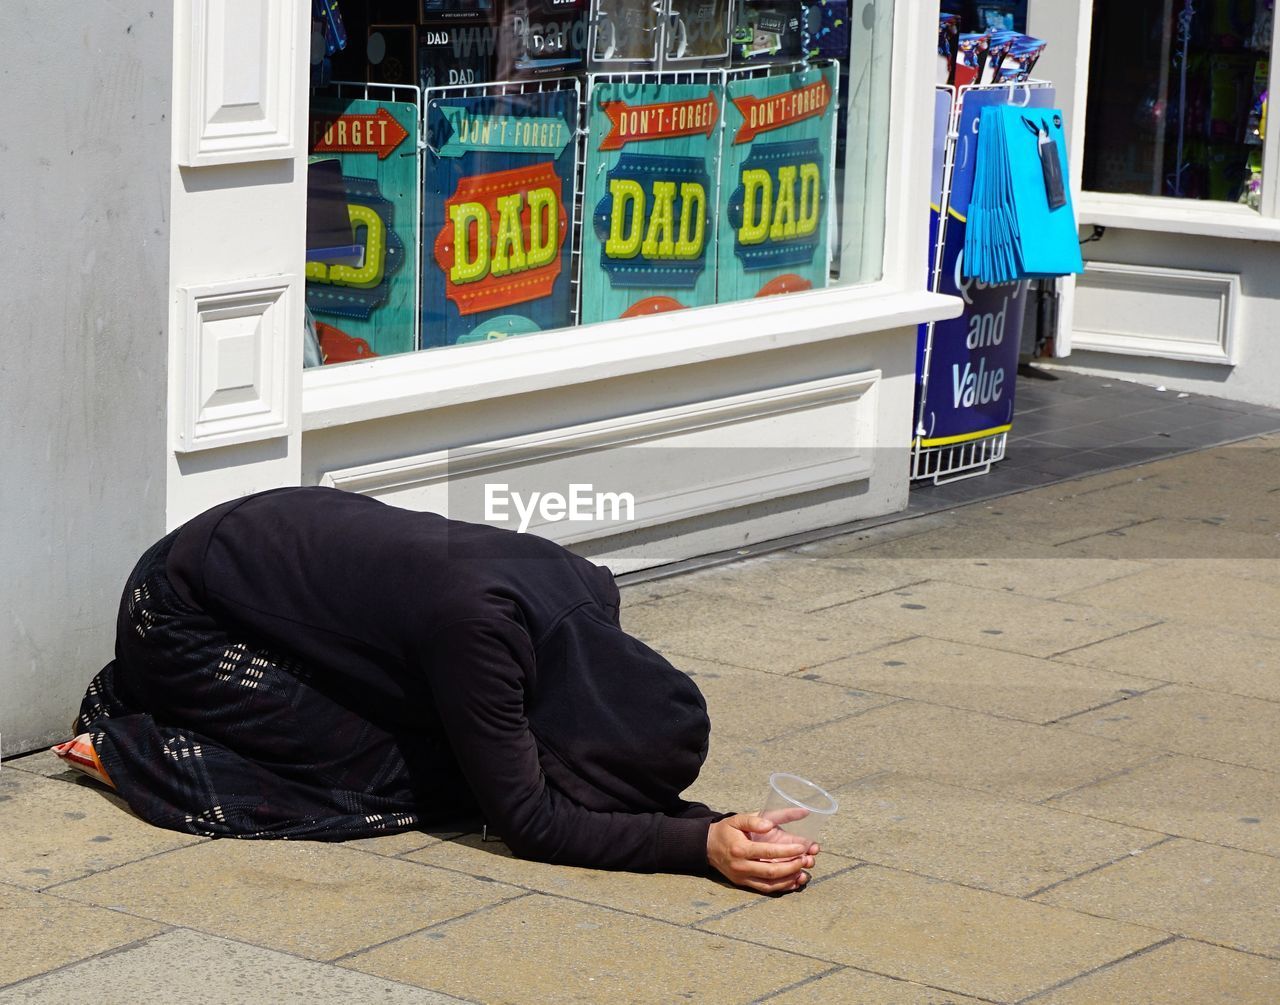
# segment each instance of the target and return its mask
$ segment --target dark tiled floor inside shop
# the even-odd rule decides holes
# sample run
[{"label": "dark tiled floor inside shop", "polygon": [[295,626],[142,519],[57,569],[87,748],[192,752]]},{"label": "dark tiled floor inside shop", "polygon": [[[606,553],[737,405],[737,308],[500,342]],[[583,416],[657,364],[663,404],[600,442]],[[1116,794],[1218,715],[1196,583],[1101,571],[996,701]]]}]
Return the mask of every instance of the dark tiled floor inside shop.
[{"label": "dark tiled floor inside shop", "polygon": [[1280,430],[1280,411],[1218,398],[1183,393],[1120,380],[1087,376],[1064,371],[1024,367],[1017,381],[1014,424],[1009,436],[1006,458],[984,475],[939,485],[923,482],[914,485],[908,510],[899,516],[914,516],[1080,476],[1141,463]]}]

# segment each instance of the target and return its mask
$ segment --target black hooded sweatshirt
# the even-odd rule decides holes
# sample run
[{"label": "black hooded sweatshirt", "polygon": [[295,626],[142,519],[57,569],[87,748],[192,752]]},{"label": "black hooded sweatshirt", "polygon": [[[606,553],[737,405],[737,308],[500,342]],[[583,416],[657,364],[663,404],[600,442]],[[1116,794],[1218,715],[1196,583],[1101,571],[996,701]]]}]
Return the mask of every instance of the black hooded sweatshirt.
[{"label": "black hooded sweatshirt", "polygon": [[544,539],[393,507],[371,498],[327,488],[307,487],[265,492],[216,507],[181,528],[168,555],[167,573],[182,600],[319,668],[360,713],[387,727],[439,730],[447,741],[433,770],[461,777],[487,822],[522,857],[567,864],[637,871],[704,871],[708,827],[720,814],[678,796],[695,779],[706,754],[709,726],[703,697],[689,678],[618,625],[619,595],[611,573]]}]

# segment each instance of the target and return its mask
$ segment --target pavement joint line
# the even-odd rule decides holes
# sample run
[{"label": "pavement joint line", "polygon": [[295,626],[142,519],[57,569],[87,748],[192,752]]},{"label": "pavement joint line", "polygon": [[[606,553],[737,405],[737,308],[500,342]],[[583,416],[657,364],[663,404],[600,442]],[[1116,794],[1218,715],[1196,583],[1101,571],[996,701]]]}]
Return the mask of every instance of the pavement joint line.
[{"label": "pavement joint line", "polygon": [[663,650],[662,655],[673,663],[675,659],[693,660],[728,668],[767,674],[775,677],[788,676],[783,674],[774,674],[769,671],[762,671],[757,668],[744,666],[722,660],[713,659],[688,653],[669,650]]},{"label": "pavement joint line", "polygon": [[1171,935],[1147,946],[1068,978],[1038,991],[1027,997],[1018,1000],[1014,1005],[1025,1005],[1086,978],[1106,971],[1180,940],[1179,936]]},{"label": "pavement joint line", "polygon": [[1165,518],[1159,517],[1152,517],[1135,521],[1089,534],[1052,543],[1051,547],[1055,548],[1078,543],[1103,536],[1112,535],[1119,531],[1124,531],[1156,522]]},{"label": "pavement joint line", "polygon": [[180,926],[164,926],[162,931],[74,960],[59,965],[13,982],[0,984],[0,991],[10,991],[18,989],[23,985],[92,961],[106,958],[141,946],[154,939],[173,931],[179,930]]},{"label": "pavement joint line", "polygon": [[[701,918],[680,927],[701,931],[703,926],[723,919],[738,912],[760,906],[767,899],[775,899],[776,895],[760,894],[755,898],[742,904],[736,905],[718,913]],[[860,861],[855,861],[829,874],[813,877],[805,889],[827,882],[839,876],[845,875],[864,867],[867,863]],[[812,957],[807,954],[795,954],[832,963],[838,962],[819,957]],[[756,945],[762,945],[734,936],[723,936]],[[795,892],[782,895],[791,896]],[[705,933],[718,935],[722,933]]]},{"label": "pavement joint line", "polygon": [[[1108,823],[1134,831],[1156,835],[1163,839],[1143,848],[1144,851],[1168,840],[1181,839],[1247,853],[1280,859],[1280,855],[1219,841],[1209,841],[1186,834],[1174,833],[1075,808],[1052,805],[1052,801],[1116,778],[1124,776],[1165,759],[1180,757],[1195,759],[1192,755],[1161,753],[1150,760],[1069,789],[1041,800],[1028,800],[983,789],[977,789],[924,775],[912,775],[885,769],[834,787],[833,791],[844,792],[861,784],[882,777],[898,775],[917,780],[923,780],[941,787],[1027,806],[1039,807],[1080,818]],[[867,864],[883,865],[885,864],[866,859]],[[1114,861],[1123,861],[1124,855]],[[843,854],[834,850],[832,854]]]},{"label": "pavement joint line", "polygon": [[833,787],[832,791],[841,792],[885,778],[900,774],[889,767],[872,771],[867,774]]},{"label": "pavement joint line", "polygon": [[785,675],[770,674],[766,671],[753,670],[749,668],[741,668],[747,671],[785,680],[803,681],[805,684],[848,692],[857,692],[848,696],[885,697],[894,698],[899,697],[826,679],[813,679],[802,675],[812,672],[813,667],[801,669]]},{"label": "pavement joint line", "polygon": [[402,851],[385,857],[410,861],[414,861],[406,857],[440,845],[454,843],[463,837],[474,834],[478,835],[482,833],[481,830],[470,831],[450,832],[449,837],[440,837],[435,841],[421,847]]},{"label": "pavement joint line", "polygon": [[1113,824],[1133,830],[1162,835],[1170,839],[1180,839],[1219,848],[1280,860],[1280,854],[1250,848],[1220,840],[1210,840],[1189,834],[1161,830],[1106,816],[1099,813],[1070,808],[1050,806],[1048,808],[1056,811],[1091,820]]},{"label": "pavement joint line", "polygon": [[[760,746],[766,746],[783,740],[787,740],[813,732],[820,729],[857,718],[867,714],[899,704],[910,699],[885,695],[892,700],[867,708],[858,710],[823,722],[808,724],[787,732],[781,733],[758,742]],[[874,692],[864,692],[870,695]]]},{"label": "pavement joint line", "polygon": [[1189,755],[1178,755],[1172,752],[1160,751],[1148,759],[1131,766],[1123,768],[1053,794],[1032,802],[1033,805],[1047,805],[1053,801],[1079,792],[1097,785],[1123,777],[1175,756],[1191,756]]},{"label": "pavement joint line", "polygon": [[[1071,911],[1076,909],[1034,901],[1030,898],[1060,885],[1123,861],[1134,856],[1132,852],[1127,852],[1116,858],[1069,877],[1059,880],[1031,893],[1023,894],[1009,892],[937,874],[919,871],[902,866],[870,859],[861,859],[858,865],[872,867],[970,891],[1028,903],[1034,903],[1038,906]],[[1195,840],[1166,835],[1157,831],[1149,831],[1162,839],[1137,850],[1142,853],[1173,840]],[[835,854],[845,858],[854,856],[830,849]],[[1138,831],[1143,828],[1130,828]]]},{"label": "pavement joint line", "polygon": [[[437,842],[432,841],[418,848],[405,850],[394,854],[390,854],[363,847],[352,847],[347,850],[372,856],[384,860],[394,860],[399,859],[403,856],[413,854],[434,846]],[[340,848],[345,842],[335,842]],[[369,840],[373,838],[366,838],[361,840]]]},{"label": "pavement joint line", "polygon": [[[684,924],[626,909],[593,901],[584,900],[563,894],[506,883],[522,890],[522,894],[477,909],[464,915],[460,915],[346,954],[328,962],[339,965],[353,957],[441,926],[468,919],[478,914],[533,896],[568,902],[672,928],[695,931],[711,936],[758,946],[789,955],[839,965],[837,961],[751,941],[721,933],[704,931],[698,926],[761,903],[764,898],[774,899],[771,895],[759,894],[752,900],[719,913]],[[855,862],[828,875],[813,878],[806,888],[860,868],[864,862]],[[438,868],[476,878],[475,874],[441,865],[432,864],[432,868]],[[712,882],[727,882],[712,878]]]},{"label": "pavement joint line", "polygon": [[1049,884],[1022,896],[1024,900],[1030,901],[1052,890],[1147,852],[1177,839],[1174,835],[1162,834],[1159,840],[1135,850],[1130,851],[1071,876],[1062,879]]},{"label": "pavement joint line", "polygon": [[[861,715],[904,702],[911,702],[918,705],[942,708],[964,713],[980,715],[1006,722],[1039,727],[1057,725],[1060,720],[1053,720],[1045,722],[1030,719],[1026,719],[1003,713],[966,706],[955,705],[943,702],[903,695],[894,695],[890,693],[855,686],[852,688],[868,696],[896,699],[837,719],[807,727],[801,727],[795,732],[805,732],[859,715]],[[1100,708],[1115,703],[1144,695],[1160,688],[1154,687],[1097,707]],[[990,652],[1008,654],[1013,651],[996,649],[989,647],[974,645],[975,648],[982,648]],[[1068,718],[1093,709],[1087,709],[1059,718]],[[781,734],[776,738],[789,737],[793,733]],[[1048,660],[1044,657],[1027,657],[1033,659]],[[813,683],[832,683],[830,682],[818,681]],[[924,635],[917,638],[932,638]],[[1018,656],[1027,654],[1013,653]],[[1162,682],[1165,684],[1177,682]],[[837,684],[833,686],[847,686]]]},{"label": "pavement joint line", "polygon": [[[197,934],[239,943],[256,948],[278,953],[313,964],[331,965],[344,958],[366,950],[358,949],[331,960],[321,959],[300,954],[286,948],[265,945],[240,938],[234,938],[192,925],[174,925],[145,915],[135,914],[118,908],[85,901],[80,901],[58,894],[53,894],[57,899],[83,907],[87,906],[137,920],[145,920],[161,926],[165,929],[150,938],[177,930],[186,930]],[[375,948],[438,925],[461,919],[523,897],[523,894],[503,899],[454,918],[447,919],[403,935],[392,937],[370,948]],[[514,884],[501,884],[509,887]],[[411,988],[417,985],[404,985]]]},{"label": "pavement joint line", "polygon": [[869,649],[846,654],[805,667],[790,672],[784,676],[792,677],[851,658],[869,656],[900,645],[926,637],[922,635],[913,634],[908,636],[875,646]]},{"label": "pavement joint line", "polygon": [[[508,897],[504,897],[492,903],[484,905],[471,911],[433,923],[339,955],[323,962],[349,969],[356,969],[344,966],[344,962],[356,957],[442,926],[469,919],[494,909],[532,896],[534,892],[527,891]],[[515,886],[512,884],[501,884],[507,886]]]},{"label": "pavement joint line", "polygon": [[[1235,761],[1227,760],[1221,757],[1214,757],[1206,754],[1155,746],[1134,741],[1114,739],[1101,734],[1089,732],[1067,724],[1058,728],[1080,735],[1085,735],[1105,740],[1135,749],[1151,751],[1157,754],[1166,754],[1193,758],[1217,764],[1276,775],[1280,773],[1280,769],[1267,767]],[[1147,695],[1152,692],[1142,692]]]},{"label": "pavement joint line", "polygon": [[[869,967],[846,964],[839,961],[784,949],[771,944],[734,936],[721,936],[746,945],[754,946],[776,952],[788,953],[795,956],[820,962],[833,964],[835,970],[852,970],[901,983],[915,984],[948,994],[957,994],[995,1005],[1006,1005],[997,1000],[984,997],[980,994],[917,981],[892,973],[874,970]],[[771,993],[775,995],[783,993],[785,989]],[[721,933],[706,933],[719,935]],[[705,919],[709,921],[718,919]]]},{"label": "pavement joint line", "polygon": [[1100,558],[1063,558],[1058,556],[1044,560],[1049,561],[1131,561],[1142,566],[1141,568],[1122,573],[1099,581],[1086,587],[1075,587],[1062,593],[1041,599],[1072,603],[1076,602],[1062,600],[1068,594],[1080,592],[1084,589],[1095,589],[1099,587],[1112,585],[1153,570],[1160,566],[1138,559]]},{"label": "pavement joint line", "polygon": [[789,671],[781,676],[792,677],[824,667],[850,658],[864,656],[878,652],[883,649],[898,645],[922,637],[918,635],[909,635],[899,639],[877,645],[865,650],[849,652],[799,668],[793,671]]},{"label": "pavement joint line", "polygon": [[[472,871],[443,863],[435,862],[430,863],[416,862],[416,864],[464,876],[482,882],[491,882],[521,890],[521,895],[508,898],[500,903],[507,903],[533,895],[564,901],[678,928],[693,928],[704,921],[715,919],[753,905],[755,900],[736,906],[718,914],[712,915],[685,923],[676,922],[638,911],[572,896],[561,892],[555,892],[508,881],[501,881],[488,877],[483,877]],[[421,932],[437,925],[454,922],[500,905],[492,904],[448,920],[416,931]],[[728,882],[718,877],[707,876],[708,881],[728,886]],[[855,863],[840,870],[842,873],[862,863]],[[816,878],[810,882],[822,881]]]},{"label": "pavement joint line", "polygon": [[1061,716],[1043,724],[1050,726],[1059,725],[1073,718],[1146,696],[1173,685],[1171,682],[1161,682],[1152,687],[1130,695],[1126,695],[1097,705]]},{"label": "pavement joint line", "polygon": [[768,992],[761,996],[751,1000],[747,1005],[759,1005],[795,990],[847,969],[844,965],[837,964],[825,970],[782,987]]},{"label": "pavement joint line", "polygon": [[[39,889],[35,892],[51,892],[67,885],[107,874],[126,866],[130,866],[162,856],[173,854],[204,845],[215,839],[197,835],[183,835],[193,840],[176,847],[164,849],[98,870],[89,872],[84,875],[62,880]],[[134,816],[139,822],[148,823],[141,818]],[[174,831],[170,833],[181,834],[184,833]],[[62,897],[67,900],[74,900],[69,897]],[[157,830],[166,830],[157,826]]]},{"label": "pavement joint line", "polygon": [[77,900],[58,892],[51,892],[47,889],[38,891],[27,891],[50,896],[62,902],[81,907],[87,907],[110,912],[134,920],[140,920],[163,926],[166,930],[185,926],[175,926],[171,924],[149,916],[136,913],[114,906],[95,903],[91,901]]},{"label": "pavement joint line", "polygon": [[1186,941],[1199,943],[1239,953],[1257,958],[1280,963],[1280,953],[1274,954],[1265,953],[1257,950],[1246,949],[1238,945],[1215,941],[1205,937],[1180,934],[1179,937]]},{"label": "pavement joint line", "polygon": [[[1205,694],[1218,695],[1226,695],[1244,699],[1248,701],[1255,701],[1273,704],[1280,704],[1280,699],[1259,695],[1248,695],[1230,691],[1223,691],[1219,689],[1204,686],[1195,682],[1183,681],[1170,681],[1169,683],[1186,689],[1198,691]],[[1276,642],[1276,646],[1280,649],[1280,642]]]},{"label": "pavement joint line", "polygon": [[[767,993],[763,996],[752,1000],[748,1005],[763,1005],[784,995],[836,974],[850,971],[865,974],[894,982],[898,984],[908,984],[914,987],[923,987],[949,994],[957,994],[961,992],[889,974],[877,972],[866,968],[848,964],[837,964],[826,970],[779,989]],[[1005,1005],[997,1000],[969,993],[965,997],[991,1005]]]},{"label": "pavement joint line", "polygon": [[[636,636],[661,653],[668,661],[676,665],[678,660],[688,660],[711,664],[716,666],[764,674],[776,678],[795,678],[796,676],[850,657],[864,655],[868,652],[873,652],[885,646],[878,646],[864,652],[856,652],[850,653],[784,673],[780,673],[700,655],[663,648],[659,649],[662,640],[655,640],[652,644],[642,637]],[[884,645],[894,645],[910,639],[901,639]]]},{"label": "pavement joint line", "polygon": [[[1055,882],[1029,894],[1015,894],[963,882],[955,879],[864,859],[858,861],[849,866],[815,880],[810,885],[826,882],[859,869],[869,867],[931,881],[958,888],[1056,910],[1061,910],[1111,921],[1120,920],[1068,907],[1036,901],[1032,898],[1063,884],[1117,864],[1135,856],[1130,852],[1072,876]],[[699,920],[689,927],[696,928],[755,905],[751,903],[732,908],[720,914]],[[1140,849],[1142,854],[1168,842],[1178,840],[1195,840],[1165,835],[1162,839]],[[1164,931],[1153,926],[1135,922],[1120,922],[1155,931]],[[834,850],[832,854],[842,854]]]},{"label": "pavement joint line", "polygon": [[[1144,832],[1163,837],[1186,837],[1157,829],[1097,815],[1077,809],[1048,805],[1051,800],[1126,774],[1168,757],[1189,755],[1162,754],[1141,764],[1106,776],[1094,782],[1088,782],[1042,800],[1030,800],[985,789],[974,788],[926,775],[898,771],[891,768],[878,770],[856,779],[831,787],[834,792],[842,793],[864,784],[888,777],[896,776],[912,780],[925,781],[937,786],[961,792],[1019,805],[1043,808],[1078,817],[1112,823],[1134,831]],[[1221,846],[1231,848],[1236,846],[1222,844]],[[1251,851],[1241,848],[1236,850]]]},{"label": "pavement joint line", "polygon": [[900,590],[923,585],[935,581],[931,578],[926,578],[912,581],[893,586],[849,600],[810,609],[806,609],[803,613],[810,614],[822,613],[837,608],[844,607]]},{"label": "pavement joint line", "polygon": [[[305,956],[285,948],[264,945],[239,938],[235,938],[185,925],[164,925],[163,930],[153,935],[55,968],[11,984],[0,986],[0,990],[11,990],[31,981],[86,963],[139,947],[162,936],[177,932],[186,932],[198,936],[203,936],[290,958],[313,966],[324,967],[335,967],[334,961]],[[435,990],[408,983],[394,978],[373,974],[364,974],[374,979],[396,984],[410,990]],[[460,995],[451,996],[478,1005],[485,1003]],[[354,973],[363,973],[344,966],[343,970]]]},{"label": "pavement joint line", "polygon": [[[1108,637],[1065,649],[1051,654],[1043,658],[1051,660],[1060,660],[1067,663],[1071,661],[1060,659],[1065,655],[1095,646],[1114,641],[1152,628],[1171,623],[1163,619],[1158,619],[1148,624],[1139,626]],[[1055,602],[1094,610],[1098,609],[1071,601],[1055,600]]]}]

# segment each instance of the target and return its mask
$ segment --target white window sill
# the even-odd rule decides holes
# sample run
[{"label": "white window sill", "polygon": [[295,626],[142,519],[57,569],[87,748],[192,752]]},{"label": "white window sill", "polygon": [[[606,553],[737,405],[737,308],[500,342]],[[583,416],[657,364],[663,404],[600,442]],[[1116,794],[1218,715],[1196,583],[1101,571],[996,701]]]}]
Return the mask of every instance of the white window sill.
[{"label": "white window sill", "polygon": [[1124,196],[1086,192],[1081,195],[1077,205],[1077,217],[1081,225],[1220,238],[1261,241],[1280,241],[1280,219],[1267,218],[1245,206],[1229,203],[1162,197]]},{"label": "white window sill", "polygon": [[960,315],[962,303],[957,299],[923,291],[886,291],[881,283],[862,287],[844,287],[669,313],[485,344],[445,348],[305,371],[303,385],[303,429],[315,430],[400,415],[764,351],[790,348],[856,335],[901,328]]}]

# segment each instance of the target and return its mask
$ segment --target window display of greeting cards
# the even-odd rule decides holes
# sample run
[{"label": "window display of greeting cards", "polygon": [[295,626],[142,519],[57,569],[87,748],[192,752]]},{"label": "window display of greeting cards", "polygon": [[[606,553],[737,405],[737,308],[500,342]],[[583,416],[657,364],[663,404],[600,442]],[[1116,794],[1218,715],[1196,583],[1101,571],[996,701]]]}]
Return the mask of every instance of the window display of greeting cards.
[{"label": "window display of greeting cards", "polygon": [[318,99],[312,103],[309,122],[308,221],[306,300],[320,327],[322,345],[330,345],[333,359],[400,353],[415,348],[419,193],[417,166],[418,113],[416,104],[390,101]]},{"label": "window display of greeting cards", "polygon": [[[335,139],[314,149],[309,179],[308,296],[319,334],[343,345],[342,359],[469,343],[826,286],[841,267],[842,179],[852,49],[869,45],[868,11],[843,0],[387,0],[346,14],[359,38],[369,33],[367,72],[340,77],[313,97],[315,114],[333,118]],[[340,144],[358,130],[344,116],[378,115],[401,131],[394,154],[378,154],[366,125],[358,148]],[[399,113],[370,100],[379,87],[345,81],[401,78],[411,72],[413,85],[380,88],[405,106]],[[327,105],[326,91],[357,94],[347,111]]]},{"label": "window display of greeting cards", "polygon": [[766,77],[729,77],[726,87],[725,136],[721,159],[719,230],[718,299],[723,302],[827,286],[829,270],[831,210],[830,199],[838,77],[834,64]]},{"label": "window display of greeting cards", "polygon": [[578,90],[570,88],[530,93],[428,92],[426,127],[428,149],[424,202],[423,346],[439,346],[496,339],[565,327],[572,323],[571,231],[575,196],[574,148],[578,113]]},{"label": "window display of greeting cards", "polygon": [[706,74],[707,83],[650,83],[637,80],[601,80],[590,90],[582,262],[582,319],[583,323],[656,313],[711,303],[715,301],[717,165],[723,96],[722,73]]},{"label": "window display of greeting cards", "polygon": [[499,26],[497,60],[498,79],[524,80],[535,78],[571,76],[585,69],[588,37],[587,0],[507,0]]}]

